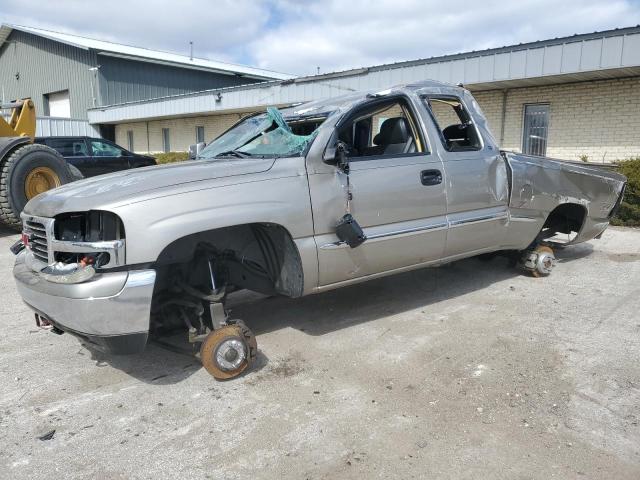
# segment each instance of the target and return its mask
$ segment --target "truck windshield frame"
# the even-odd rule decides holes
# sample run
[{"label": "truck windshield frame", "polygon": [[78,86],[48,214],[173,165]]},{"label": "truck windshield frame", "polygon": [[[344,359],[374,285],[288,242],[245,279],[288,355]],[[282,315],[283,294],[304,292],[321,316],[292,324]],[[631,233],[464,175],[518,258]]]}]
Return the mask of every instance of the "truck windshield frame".
[{"label": "truck windshield frame", "polygon": [[224,157],[239,158],[255,157],[260,158],[294,157],[301,156],[316,137],[317,127],[308,135],[299,135],[294,132],[292,125],[297,131],[304,123],[296,118],[290,119],[290,126],[277,108],[268,108],[266,112],[248,117],[243,120],[206,146],[196,159],[211,159]]}]

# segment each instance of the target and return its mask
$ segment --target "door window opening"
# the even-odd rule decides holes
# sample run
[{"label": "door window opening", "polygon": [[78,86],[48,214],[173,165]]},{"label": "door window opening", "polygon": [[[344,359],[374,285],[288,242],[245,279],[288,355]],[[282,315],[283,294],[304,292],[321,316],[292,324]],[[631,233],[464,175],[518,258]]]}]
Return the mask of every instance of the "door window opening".
[{"label": "door window opening", "polygon": [[459,98],[455,97],[425,97],[425,101],[436,126],[440,133],[441,139],[443,144],[447,150],[452,152],[481,150],[482,146],[477,129],[470,115]]},{"label": "door window opening", "polygon": [[383,157],[421,154],[425,152],[414,118],[402,100],[397,100],[381,103],[377,102],[373,105],[366,106],[349,121],[340,127],[337,138],[348,146],[348,155],[354,160],[362,160],[372,157]]}]

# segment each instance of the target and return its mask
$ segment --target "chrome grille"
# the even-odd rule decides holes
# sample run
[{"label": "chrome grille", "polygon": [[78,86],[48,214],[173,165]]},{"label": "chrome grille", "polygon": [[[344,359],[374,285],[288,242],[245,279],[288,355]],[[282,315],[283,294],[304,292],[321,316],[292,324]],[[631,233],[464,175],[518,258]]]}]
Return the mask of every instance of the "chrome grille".
[{"label": "chrome grille", "polygon": [[49,244],[47,236],[47,226],[43,223],[32,218],[25,220],[23,229],[25,234],[27,234],[29,238],[29,247],[36,258],[41,261],[48,264],[49,262],[49,250],[48,246]]}]

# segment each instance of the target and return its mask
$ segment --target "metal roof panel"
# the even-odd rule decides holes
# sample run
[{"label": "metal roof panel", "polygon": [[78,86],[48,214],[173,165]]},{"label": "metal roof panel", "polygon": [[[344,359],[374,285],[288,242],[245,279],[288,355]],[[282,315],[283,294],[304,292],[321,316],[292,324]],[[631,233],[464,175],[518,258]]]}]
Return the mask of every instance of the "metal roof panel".
[{"label": "metal roof panel", "polygon": [[173,65],[177,67],[212,71],[220,73],[234,74],[259,79],[288,79],[294,77],[291,75],[242,65],[187,56],[174,53],[167,52],[132,46],[94,39],[72,34],[57,32],[25,26],[5,24],[0,27],[0,45],[5,41],[12,30],[18,30],[86,50],[91,49],[97,52],[145,62],[159,63]]}]

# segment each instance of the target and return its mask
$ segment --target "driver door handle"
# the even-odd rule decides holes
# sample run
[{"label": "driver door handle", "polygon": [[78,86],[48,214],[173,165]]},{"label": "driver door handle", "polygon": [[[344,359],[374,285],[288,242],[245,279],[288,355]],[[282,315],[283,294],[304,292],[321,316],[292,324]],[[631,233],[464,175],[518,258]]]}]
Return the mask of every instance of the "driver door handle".
[{"label": "driver door handle", "polygon": [[420,178],[422,185],[427,186],[432,186],[437,185],[442,183],[442,173],[436,169],[431,170],[423,170],[420,174]]}]

